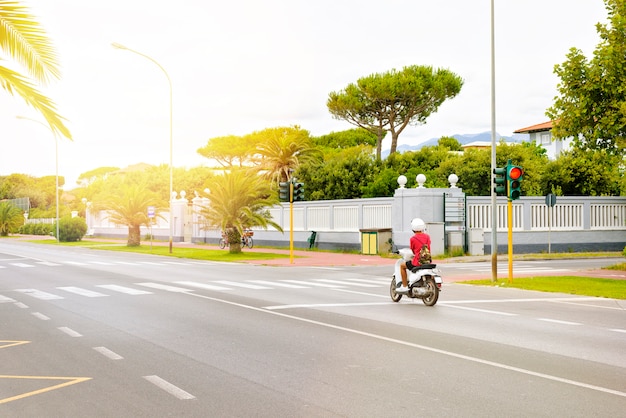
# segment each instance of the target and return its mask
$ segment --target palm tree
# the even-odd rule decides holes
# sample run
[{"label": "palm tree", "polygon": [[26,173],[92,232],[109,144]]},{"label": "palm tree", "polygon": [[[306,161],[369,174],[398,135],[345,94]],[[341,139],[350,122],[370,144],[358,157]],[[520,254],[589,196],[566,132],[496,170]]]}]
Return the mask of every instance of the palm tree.
[{"label": "palm tree", "polygon": [[283,181],[287,181],[290,177],[290,172],[295,171],[302,162],[320,158],[322,152],[313,145],[308,131],[295,127],[283,127],[271,128],[255,133],[258,137],[257,144],[258,163],[257,168],[266,177],[276,183]]},{"label": "palm tree", "polygon": [[[42,84],[48,83],[51,78],[60,79],[60,74],[54,49],[44,30],[25,6],[19,4],[18,0],[0,0],[0,49],[19,65],[24,68],[35,81]],[[71,135],[68,128],[64,124],[63,119],[56,111],[56,107],[53,101],[38,91],[31,79],[19,73],[4,66],[0,65],[0,85],[9,93],[19,95],[31,106],[40,112],[46,120],[54,134],[60,134],[71,140]]]},{"label": "palm tree", "polygon": [[23,220],[22,215],[22,211],[18,207],[7,201],[2,201],[4,202],[0,202],[0,236],[8,236],[9,232],[14,232],[18,227],[22,225]]},{"label": "palm tree", "polygon": [[260,176],[252,174],[247,170],[241,169],[235,169],[214,178],[208,194],[209,204],[201,209],[200,213],[205,219],[207,227],[218,227],[227,234],[230,245],[229,250],[232,254],[241,252],[241,237],[245,229],[256,226],[266,228],[271,226],[282,232],[282,228],[273,221],[267,207],[277,203],[277,195],[271,192],[270,183]]},{"label": "palm tree", "polygon": [[156,194],[141,184],[130,184],[122,183],[113,191],[104,192],[100,198],[96,197],[93,206],[95,211],[102,210],[109,212],[109,220],[115,224],[128,226],[128,234],[127,247],[140,246],[141,241],[140,226],[149,226],[151,221],[148,215],[148,206],[154,206],[157,213],[161,211],[159,207],[161,203]]}]

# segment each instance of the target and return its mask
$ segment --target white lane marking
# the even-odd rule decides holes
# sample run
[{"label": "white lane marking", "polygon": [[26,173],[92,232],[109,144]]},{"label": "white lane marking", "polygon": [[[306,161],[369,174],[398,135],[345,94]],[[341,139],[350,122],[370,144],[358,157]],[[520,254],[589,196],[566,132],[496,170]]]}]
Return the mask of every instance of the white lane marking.
[{"label": "white lane marking", "polygon": [[9,297],[8,297],[1,295],[0,296],[0,303],[15,302],[15,300]]},{"label": "white lane marking", "polygon": [[270,288],[263,286],[259,286],[257,285],[240,282],[230,281],[216,281],[216,283],[217,283],[229,286],[243,288],[257,290],[261,290],[270,289]]},{"label": "white lane marking", "polygon": [[63,297],[49,293],[37,290],[38,289],[15,289],[15,291],[29,295],[38,299],[44,300],[48,300],[63,299]]},{"label": "white lane marking", "polygon": [[59,330],[63,332],[72,337],[81,337],[83,336],[79,333],[73,330],[68,327],[58,327]]},{"label": "white lane marking", "polygon": [[115,360],[119,360],[123,359],[123,357],[105,347],[93,347],[94,350],[107,357],[110,359]]},{"label": "white lane marking", "polygon": [[38,312],[34,312],[31,314],[39,319],[46,321],[51,319],[45,315]]},{"label": "white lane marking", "polygon": [[153,294],[150,292],[131,288],[123,286],[115,285],[97,285],[97,287],[103,288],[114,291],[126,294],[132,295],[136,295]]},{"label": "white lane marking", "polygon": [[[377,285],[364,283],[362,282],[358,282],[350,283],[348,284],[344,282],[345,285],[350,286],[362,287],[371,288],[376,288],[381,286],[378,283]],[[337,285],[338,281],[337,280],[327,279],[316,279],[316,282],[329,283]]]},{"label": "white lane marking", "polygon": [[135,266],[139,264],[132,262],[117,261],[116,264],[129,265]]},{"label": "white lane marking", "polygon": [[15,306],[22,309],[26,309],[30,307],[29,306],[21,302],[17,302],[16,304],[15,302]]},{"label": "white lane marking", "polygon": [[64,264],[76,265],[77,266],[83,266],[87,264],[85,263],[73,261],[65,261]]},{"label": "white lane marking", "polygon": [[153,265],[160,266],[163,264],[161,263],[145,261],[140,261],[137,263],[144,265]]},{"label": "white lane marking", "polygon": [[189,393],[166,381],[158,376],[153,375],[151,376],[143,376],[144,380],[145,379],[159,388],[165,391],[179,399],[183,400],[194,399],[196,398]]},{"label": "white lane marking", "polygon": [[163,264],[180,265],[187,265],[188,263],[181,262],[169,261],[164,261]]},{"label": "white lane marking", "polygon": [[283,280],[283,282],[293,283],[296,284],[301,285],[305,285],[317,287],[332,288],[345,288],[345,286],[335,285],[328,284],[311,281],[293,280]]},{"label": "white lane marking", "polygon": [[70,293],[77,294],[82,296],[91,297],[105,297],[109,295],[107,295],[102,293],[81,288],[77,287],[70,286],[66,287],[58,287],[56,288]]},{"label": "white lane marking", "polygon": [[626,393],[612,389],[563,378],[518,367],[466,355],[449,351],[384,336],[354,329],[323,322],[265,309],[226,300],[198,294],[189,294],[192,296],[246,309],[271,315],[279,316],[283,318],[337,330],[362,336],[435,353],[442,355],[497,368],[561,383],[583,388],[614,395],[626,398]]},{"label": "white lane marking", "polygon": [[0,269],[3,269],[7,267],[5,266],[0,265]]},{"label": "white lane marking", "polygon": [[174,283],[203,289],[210,290],[215,290],[219,291],[224,290],[229,290],[231,289],[221,286],[219,286],[202,283],[189,281],[178,281]]},{"label": "white lane marking", "polygon": [[57,263],[46,261],[37,261],[36,263],[41,265],[50,266],[59,266],[62,265]]},{"label": "white lane marking", "polygon": [[22,268],[30,268],[34,267],[33,265],[24,263],[9,263],[13,266],[14,266]]},{"label": "white lane marking", "polygon": [[573,322],[567,321],[559,320],[547,318],[537,318],[538,320],[546,322],[561,324],[566,325],[583,325],[580,323]]},{"label": "white lane marking", "polygon": [[602,300],[601,298],[593,297],[569,297],[565,298],[531,298],[509,299],[477,299],[465,300],[449,301],[441,302],[441,304],[463,304],[486,303],[500,303],[523,302],[550,302],[573,301],[588,301],[593,300],[595,301]]},{"label": "white lane marking", "polygon": [[472,311],[486,313],[499,315],[506,316],[518,316],[518,314],[510,313],[499,311],[490,310],[474,308],[465,307],[459,306],[450,305],[447,307],[453,308]]},{"label": "white lane marking", "polygon": [[286,283],[260,280],[251,280],[250,282],[256,283],[261,285],[265,285],[282,287],[287,288],[302,289],[309,288],[309,287],[298,285]]},{"label": "white lane marking", "polygon": [[134,284],[138,285],[151,288],[173,292],[181,292],[179,293],[189,292],[193,291],[193,290],[185,288],[179,287],[163,284],[147,282],[145,283],[136,283]]},{"label": "white lane marking", "polygon": [[306,308],[329,307],[337,307],[360,306],[370,306],[389,305],[395,303],[390,301],[391,302],[372,302],[368,303],[364,302],[360,303],[339,303],[303,304],[283,305],[267,306],[263,309],[273,310],[277,310],[299,308]]},{"label": "white lane marking", "polygon": [[610,331],[622,333],[626,333],[626,329],[610,329]]},{"label": "white lane marking", "polygon": [[91,261],[91,264],[102,265],[112,265],[114,264],[109,262],[95,261]]}]

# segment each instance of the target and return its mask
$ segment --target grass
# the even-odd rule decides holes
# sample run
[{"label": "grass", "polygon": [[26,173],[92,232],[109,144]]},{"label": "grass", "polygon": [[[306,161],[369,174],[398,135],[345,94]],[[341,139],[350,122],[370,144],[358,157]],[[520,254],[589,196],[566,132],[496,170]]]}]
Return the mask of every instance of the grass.
[{"label": "grass", "polygon": [[479,280],[461,281],[456,283],[463,284],[480,285],[513,288],[546,292],[552,292],[617,299],[626,299],[626,280],[619,280],[572,276],[551,276],[547,277],[514,278],[511,283],[505,280],[500,280],[494,283],[489,279]]}]

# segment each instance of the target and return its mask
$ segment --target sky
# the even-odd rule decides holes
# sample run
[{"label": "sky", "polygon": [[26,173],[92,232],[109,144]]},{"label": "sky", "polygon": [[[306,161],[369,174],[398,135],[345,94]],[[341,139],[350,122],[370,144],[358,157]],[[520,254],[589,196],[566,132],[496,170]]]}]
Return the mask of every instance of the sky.
[{"label": "sky", "polygon": [[[316,136],[354,128],[352,124],[333,118],[325,105],[330,92],[339,91],[362,77],[418,64],[447,69],[463,77],[464,85],[458,96],[443,103],[425,124],[408,128],[400,135],[398,144],[416,145],[436,137],[491,132],[491,0],[187,0],[22,0],[43,26],[55,46],[63,77],[40,89],[54,100],[72,133],[73,141],[61,138],[55,148],[54,137],[48,127],[16,116],[45,121],[19,97],[0,91],[0,175],[19,173],[40,177],[57,173],[66,179],[66,191],[74,186],[79,175],[104,166],[123,167],[139,163],[168,164],[171,156],[174,167],[210,166],[211,162],[196,152],[212,138],[230,135],[244,135],[267,128],[297,125]],[[608,19],[603,0],[494,0],[496,133],[508,136],[518,129],[547,121],[545,114],[557,93],[558,80],[553,71],[555,65],[563,63],[570,48],[577,47],[589,58],[600,40],[595,25]],[[116,42],[150,57],[164,69],[139,54],[111,47]],[[170,88],[166,74],[172,82],[172,136],[170,140]],[[389,137],[383,143],[383,150],[390,147]],[[7,57],[0,52],[3,66]]]}]

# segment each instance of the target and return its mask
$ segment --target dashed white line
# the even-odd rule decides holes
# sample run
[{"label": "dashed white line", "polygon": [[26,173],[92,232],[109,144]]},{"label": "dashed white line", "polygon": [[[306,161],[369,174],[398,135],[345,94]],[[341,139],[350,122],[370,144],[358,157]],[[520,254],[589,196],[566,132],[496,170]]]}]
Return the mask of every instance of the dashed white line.
[{"label": "dashed white line", "polygon": [[566,325],[583,325],[580,323],[573,322],[567,321],[559,320],[547,318],[538,318],[538,320],[546,322],[548,322]]},{"label": "dashed white line", "polygon": [[115,285],[97,285],[97,287],[103,288],[114,291],[126,294],[132,295],[136,295],[153,294],[150,292],[131,288],[123,286]]},{"label": "dashed white line", "polygon": [[48,321],[46,320],[50,320],[50,318],[45,315],[38,312],[34,312],[31,314],[41,320]]},{"label": "dashed white line", "polygon": [[63,332],[72,337],[82,337],[82,335],[68,327],[58,327],[59,330]]},{"label": "dashed white line", "polygon": [[181,293],[185,292],[189,292],[193,291],[193,290],[185,288],[168,285],[164,284],[147,282],[145,283],[134,283],[137,285],[162,290],[173,292],[177,292]]},{"label": "dashed white line", "polygon": [[179,399],[184,400],[194,399],[196,397],[187,392],[170,383],[156,375],[142,377],[159,388],[165,391]]},{"label": "dashed white line", "polygon": [[119,360],[123,359],[123,357],[105,347],[93,347],[94,350],[107,357],[110,359],[115,360]]},{"label": "dashed white line", "polygon": [[70,293],[76,294],[87,297],[105,297],[109,295],[107,295],[102,293],[81,288],[77,287],[70,286],[66,287],[58,287],[56,288]]}]

